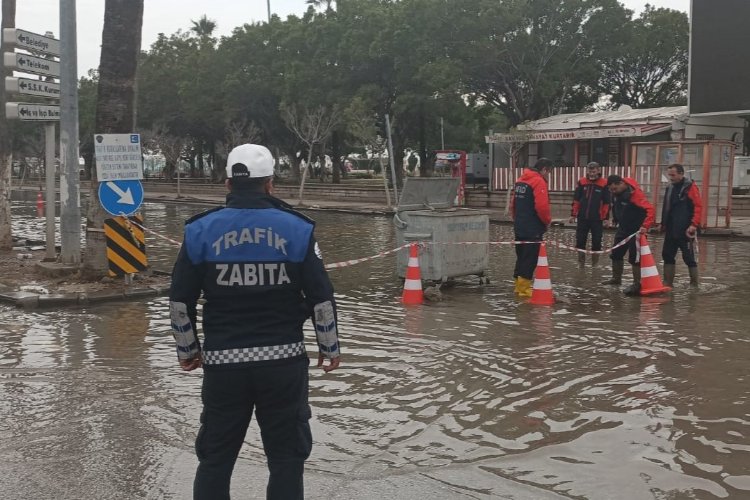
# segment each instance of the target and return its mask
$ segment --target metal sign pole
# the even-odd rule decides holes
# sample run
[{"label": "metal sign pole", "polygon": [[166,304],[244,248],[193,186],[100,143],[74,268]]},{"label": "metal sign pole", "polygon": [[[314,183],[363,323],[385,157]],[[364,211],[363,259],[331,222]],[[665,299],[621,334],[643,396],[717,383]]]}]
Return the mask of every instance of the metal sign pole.
[{"label": "metal sign pole", "polygon": [[56,199],[55,178],[55,132],[56,128],[54,122],[47,122],[45,125],[45,159],[46,181],[46,249],[45,260],[54,261],[56,258],[55,235],[55,203]]},{"label": "metal sign pole", "polygon": [[61,218],[61,263],[77,265],[81,263],[81,216],[79,187],[80,183],[78,145],[79,141],[78,124],[77,52],[76,11],[76,0],[60,0],[60,32],[61,58],[65,63],[61,68],[61,106],[60,153],[61,165],[60,188]]}]

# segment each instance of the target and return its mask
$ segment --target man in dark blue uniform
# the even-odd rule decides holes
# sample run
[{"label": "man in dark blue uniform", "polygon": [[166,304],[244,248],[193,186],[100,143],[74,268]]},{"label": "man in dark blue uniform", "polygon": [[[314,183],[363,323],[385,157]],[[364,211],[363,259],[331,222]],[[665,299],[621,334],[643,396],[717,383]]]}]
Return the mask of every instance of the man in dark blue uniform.
[{"label": "man in dark blue uniform", "polygon": [[686,178],[684,168],[681,164],[671,164],[666,171],[670,182],[665,191],[662,214],[661,231],[666,233],[662,253],[664,261],[664,284],[672,287],[676,272],[676,253],[680,249],[684,261],[688,267],[691,286],[699,286],[698,265],[696,261],[694,248],[698,230],[701,224],[702,216],[702,200],[697,184],[690,179]]},{"label": "man in dark blue uniform", "polygon": [[[591,251],[602,251],[602,245],[604,222],[608,219],[610,204],[610,197],[606,179],[602,177],[600,165],[596,162],[591,162],[587,164],[586,176],[580,179],[575,190],[570,220],[577,223],[576,238],[576,248],[586,250],[587,241],[589,232],[591,233],[592,244]],[[582,250],[578,255],[579,266],[583,268],[587,256]],[[599,259],[599,254],[593,254],[591,258],[592,266],[597,266]]]},{"label": "man in dark blue uniform", "polygon": [[513,196],[511,200],[511,212],[514,223],[514,233],[516,241],[529,242],[516,244],[515,248],[517,257],[514,270],[515,286],[515,293],[520,297],[529,299],[532,295],[532,289],[534,273],[536,268],[542,239],[552,221],[548,187],[548,178],[554,165],[552,161],[546,158],[540,158],[533,167],[524,169],[522,175],[515,183]]},{"label": "man in dark blue uniform", "polygon": [[[204,367],[201,425],[195,447],[199,462],[194,484],[194,499],[229,499],[231,475],[253,413],[257,418],[270,473],[267,494],[268,499],[303,499],[303,464],[311,452],[312,438],[309,423],[311,413],[308,401],[308,358],[303,341],[303,323],[313,317],[319,349],[318,365],[328,372],[338,368],[340,360],[336,310],[332,286],[324,267],[320,250],[313,235],[314,223],[271,195],[274,160],[269,150],[259,145],[245,144],[231,150],[227,164],[227,205],[198,215],[187,221],[183,244],[173,271],[170,298],[170,313],[180,366],[186,371]],[[204,341],[201,347],[197,334],[197,301],[202,292],[204,297],[203,320]]]}]

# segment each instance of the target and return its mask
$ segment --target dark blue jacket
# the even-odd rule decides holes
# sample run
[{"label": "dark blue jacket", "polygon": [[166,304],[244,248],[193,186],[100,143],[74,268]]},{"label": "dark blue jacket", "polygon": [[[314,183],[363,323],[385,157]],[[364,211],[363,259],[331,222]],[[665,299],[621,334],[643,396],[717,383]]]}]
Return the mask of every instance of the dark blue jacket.
[{"label": "dark blue jacket", "polygon": [[511,199],[511,211],[514,222],[514,231],[517,239],[522,240],[541,241],[544,234],[552,221],[547,182],[539,172],[531,169],[525,169],[522,175],[515,183],[513,195]]},{"label": "dark blue jacket", "polygon": [[602,221],[608,218],[610,206],[610,193],[607,187],[607,180],[601,177],[594,181],[589,180],[586,176],[579,180],[574,193],[574,200],[572,206],[571,217],[577,217],[579,221]]},{"label": "dark blue jacket", "polygon": [[655,219],[655,212],[653,207],[636,181],[631,178],[626,177],[622,179],[629,188],[619,195],[614,195],[612,200],[613,214],[614,221],[618,226],[616,236],[621,237],[626,237],[636,232],[642,227],[648,229],[653,226]]},{"label": "dark blue jacket", "polygon": [[695,182],[685,177],[680,184],[670,184],[667,186],[663,203],[662,218],[662,225],[664,225],[668,236],[677,239],[687,239],[686,231],[692,224],[696,227],[700,227],[702,214],[702,202],[699,190]]},{"label": "dark blue jacket", "polygon": [[304,356],[303,323],[314,316],[321,320],[316,322],[319,346],[324,354],[334,357],[338,355],[335,302],[331,283],[328,277],[313,233],[314,222],[278,199],[259,193],[240,191],[227,196],[227,206],[197,215],[186,223],[184,242],[173,270],[170,300],[173,329],[178,346],[178,357],[191,360],[201,350],[196,334],[197,316],[196,305],[202,291],[205,301],[202,320],[204,334],[203,355],[204,366],[238,366],[253,362],[278,362]]}]

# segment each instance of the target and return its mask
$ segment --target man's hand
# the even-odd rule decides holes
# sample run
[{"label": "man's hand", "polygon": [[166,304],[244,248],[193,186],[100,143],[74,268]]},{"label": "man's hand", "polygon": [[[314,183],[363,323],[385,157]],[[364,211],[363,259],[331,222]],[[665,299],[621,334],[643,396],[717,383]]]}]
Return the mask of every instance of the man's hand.
[{"label": "man's hand", "polygon": [[610,228],[613,226],[612,222],[608,219],[607,219],[603,221],[603,227],[606,228]]},{"label": "man's hand", "polygon": [[180,367],[184,371],[192,371],[202,366],[202,359],[199,353],[195,358],[188,360],[179,360]]},{"label": "man's hand", "polygon": [[648,233],[649,229],[645,227],[641,227],[639,230],[639,233],[642,235],[644,235]]},{"label": "man's hand", "polygon": [[571,225],[572,224],[576,222],[576,218],[575,216],[571,216],[568,221]]},{"label": "man's hand", "polygon": [[328,373],[338,368],[340,364],[340,356],[329,360],[328,365],[324,364],[324,360],[327,358],[321,353],[320,353],[318,358],[318,362],[317,366],[323,368],[324,372]]},{"label": "man's hand", "polygon": [[691,225],[686,231],[686,236],[689,238],[695,238],[697,232],[697,228],[695,225]]}]

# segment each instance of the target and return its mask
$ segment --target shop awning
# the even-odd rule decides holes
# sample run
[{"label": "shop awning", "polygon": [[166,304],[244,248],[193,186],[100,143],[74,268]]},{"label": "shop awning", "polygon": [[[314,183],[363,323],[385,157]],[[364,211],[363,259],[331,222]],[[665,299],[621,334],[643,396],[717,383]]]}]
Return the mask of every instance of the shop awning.
[{"label": "shop awning", "polygon": [[648,124],[631,126],[571,129],[566,130],[534,131],[520,131],[509,134],[494,134],[485,138],[487,143],[508,143],[554,141],[611,138],[645,137],[672,130],[672,123],[661,123],[659,124]]}]

